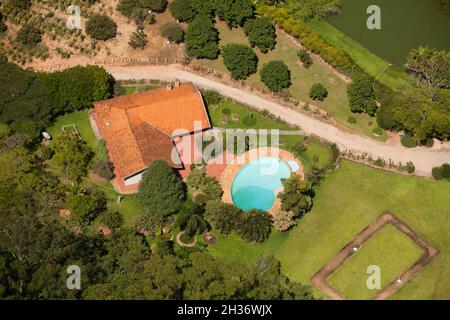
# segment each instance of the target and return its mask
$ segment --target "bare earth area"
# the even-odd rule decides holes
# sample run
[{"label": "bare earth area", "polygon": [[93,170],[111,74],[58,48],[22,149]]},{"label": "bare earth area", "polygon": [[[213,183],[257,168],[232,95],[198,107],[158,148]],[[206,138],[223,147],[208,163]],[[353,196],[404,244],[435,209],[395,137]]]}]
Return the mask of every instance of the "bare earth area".
[{"label": "bare earth area", "polygon": [[436,256],[439,254],[439,250],[420,236],[408,226],[394,215],[392,213],[386,212],[381,215],[360,233],[342,249],[323,267],[312,276],[311,281],[314,285],[331,298],[337,300],[344,300],[345,298],[336,290],[327,283],[326,279],[333,273],[353,255],[358,253],[353,248],[359,248],[381,229],[388,224],[392,224],[399,230],[405,234],[424,250],[423,256],[399,277],[395,279],[379,292],[374,298],[376,300],[382,300],[386,299],[407,282]]}]

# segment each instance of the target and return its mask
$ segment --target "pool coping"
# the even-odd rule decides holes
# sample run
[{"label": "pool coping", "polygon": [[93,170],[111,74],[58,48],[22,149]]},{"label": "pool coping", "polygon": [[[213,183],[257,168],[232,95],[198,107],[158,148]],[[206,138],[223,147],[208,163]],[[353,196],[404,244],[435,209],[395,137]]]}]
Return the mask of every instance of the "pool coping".
[{"label": "pool coping", "polygon": [[[300,175],[304,180],[304,167],[301,161],[295,157],[292,153],[284,149],[268,147],[262,147],[248,151],[241,155],[234,156],[234,161],[225,168],[220,177],[219,182],[224,192],[222,199],[225,203],[233,204],[231,190],[232,184],[235,176],[243,167],[249,163],[262,157],[276,157],[286,162],[287,165],[292,169],[288,161],[295,161],[300,168],[295,172]],[[281,208],[281,201],[276,195],[274,204],[267,212],[273,215]]]}]

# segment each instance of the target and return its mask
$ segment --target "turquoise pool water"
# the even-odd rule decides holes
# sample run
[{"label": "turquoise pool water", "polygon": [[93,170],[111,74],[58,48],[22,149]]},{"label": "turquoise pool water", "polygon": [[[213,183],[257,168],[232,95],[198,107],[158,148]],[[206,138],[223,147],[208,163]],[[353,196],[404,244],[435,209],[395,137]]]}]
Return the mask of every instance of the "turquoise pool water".
[{"label": "turquoise pool water", "polygon": [[232,198],[234,205],[245,211],[252,209],[268,210],[273,206],[275,199],[275,192],[282,187],[281,179],[290,177],[291,172],[291,168],[285,161],[272,157],[263,157],[251,162],[242,168],[236,175],[232,183],[231,192]]}]

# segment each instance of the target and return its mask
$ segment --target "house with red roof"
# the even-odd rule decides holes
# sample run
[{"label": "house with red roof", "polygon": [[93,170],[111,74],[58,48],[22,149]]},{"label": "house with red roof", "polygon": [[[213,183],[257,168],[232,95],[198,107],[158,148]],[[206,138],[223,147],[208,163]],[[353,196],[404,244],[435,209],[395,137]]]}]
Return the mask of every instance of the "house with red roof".
[{"label": "house with red roof", "polygon": [[122,96],[94,103],[94,109],[93,116],[101,136],[105,140],[110,160],[113,165],[117,183],[116,188],[121,192],[132,192],[137,190],[143,174],[148,167],[154,160],[162,159],[168,162],[174,169],[181,170],[185,169],[185,165],[182,160],[176,146],[176,141],[182,137],[190,136],[211,128],[211,125],[203,98],[197,87],[192,83],[182,83],[176,82],[160,89],[151,90],[126,96]]}]

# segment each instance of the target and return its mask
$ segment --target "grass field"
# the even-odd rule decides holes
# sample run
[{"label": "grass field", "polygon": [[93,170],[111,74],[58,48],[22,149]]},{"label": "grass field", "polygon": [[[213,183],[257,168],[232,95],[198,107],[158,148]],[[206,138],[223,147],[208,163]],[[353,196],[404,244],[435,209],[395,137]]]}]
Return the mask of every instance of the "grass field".
[{"label": "grass field", "polygon": [[329,23],[323,20],[311,20],[307,23],[328,42],[335,47],[340,48],[347,52],[354,61],[366,72],[372,76],[375,77],[382,83],[394,90],[401,91],[411,86],[411,81],[405,71],[400,67],[395,65],[389,66],[389,62],[376,55],[353,39],[342,32]]},{"label": "grass field", "polygon": [[421,257],[424,252],[420,247],[413,242],[409,237],[392,225],[388,224],[380,230],[370,239],[350,258],[334,273],[328,277],[327,282],[335,289],[339,292],[345,292],[345,298],[350,299],[366,300],[374,297],[380,290],[372,289],[371,291],[367,286],[367,267],[374,265],[380,267],[381,281],[381,289],[388,285],[392,281],[409,268]]},{"label": "grass field", "polygon": [[[213,254],[228,259],[251,261],[260,255],[275,255],[281,262],[283,272],[295,280],[309,285],[312,275],[317,271],[357,234],[383,212],[391,211],[418,233],[440,249],[441,253],[427,266],[418,273],[414,278],[391,297],[393,299],[448,299],[450,295],[450,239],[448,232],[450,228],[450,183],[431,181],[389,173],[350,162],[344,160],[336,172],[329,173],[317,190],[312,211],[305,216],[294,229],[285,234],[274,232],[268,241],[262,244],[249,244],[232,236],[219,236],[217,244],[208,248]],[[403,256],[392,260],[392,268],[401,269]],[[383,253],[388,248],[379,246]],[[323,296],[315,288],[316,295]],[[407,252],[408,256],[415,253]]]},{"label": "grass field", "polygon": [[[337,121],[343,125],[362,133],[374,139],[386,141],[388,136],[384,135],[378,137],[373,135],[372,131],[376,125],[375,119],[363,114],[353,114],[348,106],[347,93],[347,83],[337,76],[333,69],[313,56],[314,64],[308,69],[304,68],[299,62],[297,54],[300,48],[289,36],[282,32],[278,32],[277,37],[277,45],[275,49],[265,55],[258,50],[254,49],[259,59],[258,71],[264,64],[272,60],[282,60],[287,64],[291,72],[292,84],[289,91],[292,96],[297,99],[317,106],[326,111]],[[231,30],[222,22],[218,22],[217,27],[220,33],[221,46],[232,43],[237,43],[249,45],[244,32],[241,28]],[[309,98],[309,91],[311,86],[316,83],[321,83],[327,88],[328,96],[324,102],[314,101]],[[201,60],[201,64],[225,74],[229,73],[224,65],[222,57],[216,60]],[[258,72],[249,77],[248,81],[256,85],[263,86]],[[357,123],[354,125],[348,124],[347,119],[351,116],[357,118]]]}]

